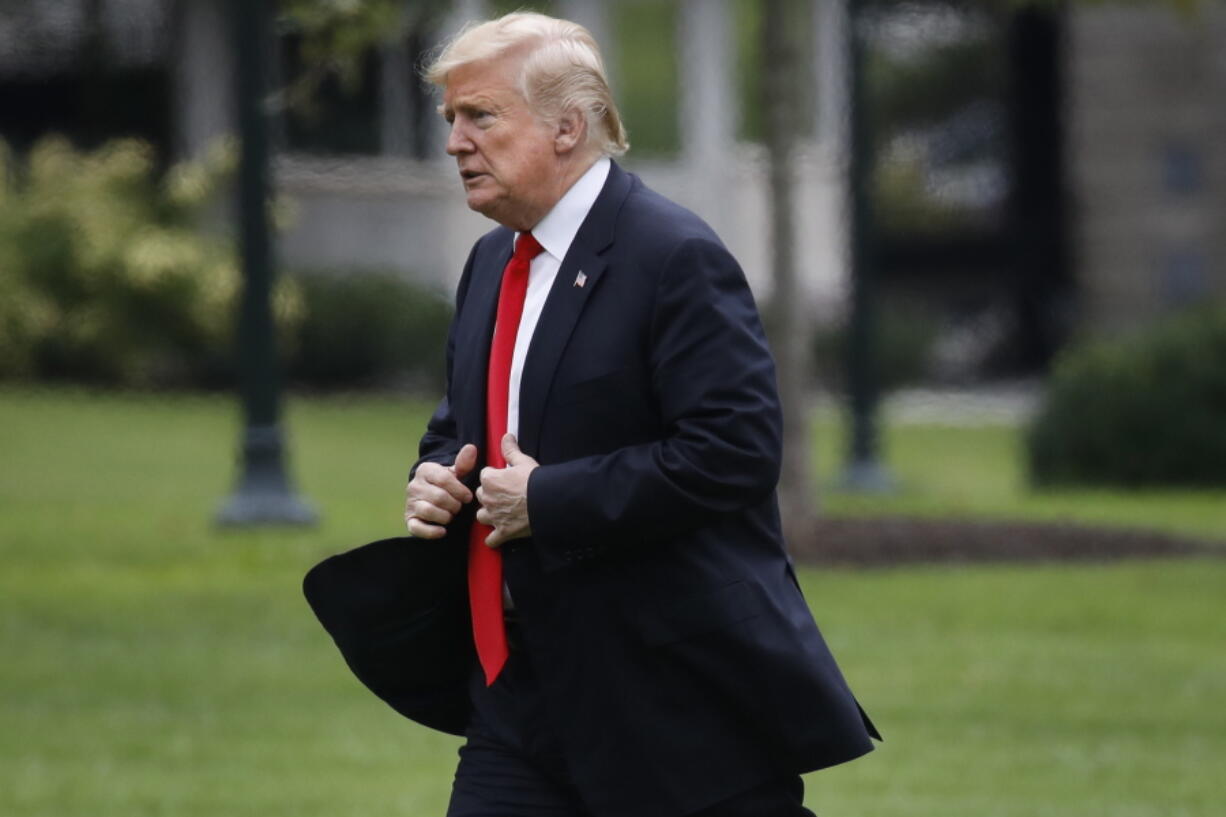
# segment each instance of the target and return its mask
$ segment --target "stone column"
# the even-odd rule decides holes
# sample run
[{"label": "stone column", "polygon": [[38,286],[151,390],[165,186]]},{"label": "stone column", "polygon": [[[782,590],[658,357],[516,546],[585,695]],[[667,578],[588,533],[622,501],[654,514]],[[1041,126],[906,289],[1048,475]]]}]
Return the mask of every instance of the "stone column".
[{"label": "stone column", "polygon": [[730,24],[731,9],[728,0],[681,0],[678,32],[679,70],[679,110],[682,157],[689,179],[688,203],[719,232],[733,216],[728,182],[733,173],[736,114],[733,75],[735,60]]},{"label": "stone column", "polygon": [[379,112],[380,120],[380,152],[385,155],[407,157],[412,154],[412,137],[414,126],[414,112],[412,103],[413,62],[406,42],[401,38],[381,47],[379,56],[380,62]]},{"label": "stone column", "polygon": [[178,52],[174,57],[173,77],[178,103],[175,107],[175,153],[180,158],[198,157],[218,138],[237,129],[235,119],[233,48],[226,15],[227,4],[206,0],[184,0],[176,16]]},{"label": "stone column", "polygon": [[848,145],[849,102],[848,87],[848,40],[850,23],[846,0],[815,0],[816,7],[813,17],[816,28],[814,69],[817,75],[814,85],[817,94],[815,135],[822,152],[839,161],[843,161]]},{"label": "stone column", "polygon": [[[468,22],[485,20],[489,14],[486,0],[453,0],[452,7],[439,29],[438,35],[441,40],[450,39]],[[427,150],[427,155],[438,160],[448,159],[444,151],[448,135],[448,126],[442,118],[437,116],[432,119],[436,123],[430,132],[431,136]]]},{"label": "stone column", "polygon": [[616,80],[616,53],[614,32],[609,13],[614,0],[560,0],[556,5],[557,16],[581,24],[592,34],[600,48],[611,86],[616,90],[618,86]]}]

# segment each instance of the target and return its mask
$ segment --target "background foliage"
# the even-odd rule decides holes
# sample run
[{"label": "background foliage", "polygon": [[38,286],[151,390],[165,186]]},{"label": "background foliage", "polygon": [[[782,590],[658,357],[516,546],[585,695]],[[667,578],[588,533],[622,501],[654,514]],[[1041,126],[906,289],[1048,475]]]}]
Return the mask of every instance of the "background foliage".
[{"label": "background foliage", "polygon": [[[0,145],[0,251],[0,379],[69,381],[140,387],[229,385],[233,379],[233,329],[241,280],[232,240],[206,228],[231,172],[233,149],[224,143],[199,162],[178,164],[160,173],[148,144],[120,139],[93,151],[77,151],[61,138],[41,140],[21,163]],[[313,270],[280,276],[273,296],[281,349],[291,380],[316,388],[406,384],[439,390],[442,383],[443,347],[451,308],[438,292],[394,274],[351,270]]]},{"label": "background foliage", "polygon": [[291,381],[324,388],[385,386],[410,387],[432,395],[442,393],[445,376],[445,345],[452,312],[451,303],[444,295],[425,286],[409,282],[399,273],[362,270],[313,270],[293,273],[306,307],[286,364]]},{"label": "background foliage", "polygon": [[[199,229],[205,212],[231,167],[233,150],[223,145],[200,162],[179,164],[160,175],[149,146],[136,140],[117,140],[92,151],[76,151],[64,139],[46,138],[35,145],[22,164],[0,145],[5,181],[0,191],[0,284],[6,296],[0,302],[0,377],[66,379],[126,385],[158,385],[208,382],[222,376],[227,367],[234,307],[240,280],[231,243]],[[302,307],[293,287],[282,285],[275,295],[275,307],[284,327],[293,327]]]},{"label": "background foliage", "polygon": [[1171,317],[1126,337],[1096,341],[1069,348],[1055,364],[1042,409],[1030,430],[1028,452],[1033,477],[1039,484],[1174,485],[1226,485],[1226,366],[1226,304]]}]

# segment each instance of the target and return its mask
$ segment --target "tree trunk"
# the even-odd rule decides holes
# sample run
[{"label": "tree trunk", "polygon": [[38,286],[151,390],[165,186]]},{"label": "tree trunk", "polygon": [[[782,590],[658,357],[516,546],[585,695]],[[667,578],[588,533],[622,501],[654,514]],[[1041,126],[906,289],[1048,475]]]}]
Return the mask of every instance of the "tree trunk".
[{"label": "tree trunk", "polygon": [[813,455],[810,431],[811,328],[799,284],[795,248],[795,223],[793,167],[799,112],[805,109],[797,76],[804,70],[795,33],[802,27],[795,24],[796,3],[792,0],[768,0],[763,4],[762,37],[764,133],[769,163],[770,209],[773,290],[766,316],[777,366],[784,427],[782,475],[778,492],[785,536],[799,547],[813,536],[816,519],[816,500],[812,476]]}]

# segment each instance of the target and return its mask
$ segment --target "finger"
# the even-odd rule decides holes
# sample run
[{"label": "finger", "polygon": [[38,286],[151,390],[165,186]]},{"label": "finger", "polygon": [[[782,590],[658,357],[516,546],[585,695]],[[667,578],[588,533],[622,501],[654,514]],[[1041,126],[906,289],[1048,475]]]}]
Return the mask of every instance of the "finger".
[{"label": "finger", "polygon": [[452,520],[453,514],[443,509],[422,500],[416,500],[407,507],[407,514],[428,523],[435,523],[441,525],[446,525]]},{"label": "finger", "polygon": [[481,508],[476,513],[475,518],[478,523],[492,527],[494,523],[492,515],[487,509]]},{"label": "finger", "polygon": [[466,503],[472,500],[472,491],[458,479],[450,467],[440,469],[433,469],[423,474],[419,468],[418,475],[427,483],[445,491],[461,503]]},{"label": "finger", "polygon": [[411,493],[415,487],[423,483],[432,483],[437,479],[442,478],[440,474],[434,473],[440,471],[445,473],[448,469],[435,463],[429,462],[420,464],[413,478],[406,484],[406,493]]},{"label": "finger", "polygon": [[486,537],[485,542],[486,546],[493,548],[498,548],[504,541],[503,535],[498,528],[494,528],[490,535]]},{"label": "finger", "polygon": [[470,443],[463,446],[458,453],[455,462],[451,468],[452,472],[457,478],[461,480],[467,476],[476,465],[478,457],[478,450],[476,446]]},{"label": "finger", "polygon": [[461,501],[446,490],[434,485],[420,486],[409,498],[414,501],[421,501],[436,506],[453,514],[457,513],[462,507]]},{"label": "finger", "polygon": [[406,516],[406,525],[410,534],[415,537],[427,539],[437,539],[443,537],[446,533],[446,528],[442,526],[429,524],[414,516]]},{"label": "finger", "polygon": [[479,476],[479,490],[484,487],[493,483],[499,471],[504,469],[496,469],[488,466],[481,469]]},{"label": "finger", "polygon": [[485,505],[485,494],[483,486],[479,486],[476,492],[476,498],[479,505]]},{"label": "finger", "polygon": [[511,433],[506,433],[501,440],[501,449],[504,459],[509,466],[514,466],[520,464],[525,456],[519,448],[515,435]]}]

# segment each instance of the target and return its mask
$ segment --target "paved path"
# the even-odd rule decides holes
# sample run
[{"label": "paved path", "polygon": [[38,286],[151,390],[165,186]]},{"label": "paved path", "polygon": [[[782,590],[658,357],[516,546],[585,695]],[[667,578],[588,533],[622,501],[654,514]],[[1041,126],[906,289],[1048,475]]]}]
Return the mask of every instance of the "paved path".
[{"label": "paved path", "polygon": [[[897,390],[886,397],[882,404],[882,419],[887,423],[915,423],[957,426],[984,425],[1021,425],[1028,421],[1037,409],[1041,398],[1041,383],[1035,379],[960,388],[910,388]],[[843,398],[825,394],[821,402],[826,406],[843,407]]]}]

